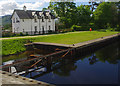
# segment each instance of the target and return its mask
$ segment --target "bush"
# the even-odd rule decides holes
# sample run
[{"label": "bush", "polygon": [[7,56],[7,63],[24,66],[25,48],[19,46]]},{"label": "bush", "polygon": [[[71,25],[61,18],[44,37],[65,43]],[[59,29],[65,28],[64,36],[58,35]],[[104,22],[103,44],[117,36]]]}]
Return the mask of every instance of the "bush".
[{"label": "bush", "polygon": [[2,33],[2,37],[11,37],[15,35],[14,33],[7,31],[3,32]]},{"label": "bush", "polygon": [[24,36],[25,35],[21,32],[20,31],[20,36]]},{"label": "bush", "polygon": [[116,29],[115,27],[115,31],[120,31],[120,26],[118,24]]},{"label": "bush", "polygon": [[56,26],[59,28],[57,29],[64,29],[65,27],[65,25],[64,24],[60,24]]},{"label": "bush", "polygon": [[89,31],[89,30],[91,27],[93,31],[94,29],[94,27],[92,26],[80,26],[74,25],[71,27],[72,31]]},{"label": "bush", "polygon": [[110,28],[105,31],[115,31],[115,28]]},{"label": "bush", "polygon": [[99,29],[98,31],[102,32],[106,32],[106,29]]},{"label": "bush", "polygon": [[53,31],[52,30],[48,30],[48,32],[50,35]]},{"label": "bush", "polygon": [[27,37],[29,35],[27,31],[26,34]]}]

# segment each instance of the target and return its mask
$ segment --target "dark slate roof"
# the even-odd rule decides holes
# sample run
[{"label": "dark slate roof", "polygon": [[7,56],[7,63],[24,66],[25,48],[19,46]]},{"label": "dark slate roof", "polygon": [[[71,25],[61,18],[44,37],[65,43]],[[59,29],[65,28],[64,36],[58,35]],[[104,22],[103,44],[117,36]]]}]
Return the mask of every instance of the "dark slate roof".
[{"label": "dark slate roof", "polygon": [[[20,19],[33,19],[34,17],[33,15],[32,17],[32,12],[36,12],[34,13],[37,14],[38,18],[41,18],[41,16],[39,16],[39,12],[43,12],[42,11],[30,10],[25,10],[27,11],[21,10],[19,10],[15,9],[13,13],[13,15],[15,11],[16,12]],[[45,15],[47,14],[45,13],[49,11],[44,11],[43,13],[46,19],[47,18],[49,18]],[[52,19],[55,19],[55,16],[50,13],[48,14],[50,14]]]}]

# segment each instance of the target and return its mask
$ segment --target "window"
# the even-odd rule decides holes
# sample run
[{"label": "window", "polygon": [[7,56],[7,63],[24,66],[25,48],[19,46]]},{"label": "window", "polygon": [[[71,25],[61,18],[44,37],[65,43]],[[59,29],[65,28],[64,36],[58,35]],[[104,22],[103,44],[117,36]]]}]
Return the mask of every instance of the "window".
[{"label": "window", "polygon": [[49,22],[51,22],[50,16],[49,18]]},{"label": "window", "polygon": [[42,26],[42,34],[44,34],[44,26]]},{"label": "window", "polygon": [[37,22],[37,19],[35,17],[34,22]]},{"label": "window", "polygon": [[42,29],[44,29],[44,26],[42,26]]},{"label": "window", "polygon": [[42,16],[42,22],[44,22],[44,18]]},{"label": "window", "polygon": [[13,23],[15,23],[15,18],[13,18]]},{"label": "window", "polygon": [[16,19],[16,23],[20,22],[17,17]]},{"label": "window", "polygon": [[49,24],[49,26],[49,31],[51,28]]},{"label": "window", "polygon": [[24,28],[23,31],[24,33]]},{"label": "window", "polygon": [[35,34],[37,31],[37,26],[35,26]]},{"label": "window", "polygon": [[24,19],[21,20],[24,22]]}]

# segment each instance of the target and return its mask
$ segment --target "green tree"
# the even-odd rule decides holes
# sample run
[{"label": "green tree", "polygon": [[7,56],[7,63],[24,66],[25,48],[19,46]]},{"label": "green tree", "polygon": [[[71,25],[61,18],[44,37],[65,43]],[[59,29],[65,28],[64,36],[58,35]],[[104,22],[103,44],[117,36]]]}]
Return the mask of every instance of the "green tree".
[{"label": "green tree", "polygon": [[87,6],[81,5],[77,7],[77,15],[76,13],[77,19],[76,17],[77,21],[77,25],[88,25],[86,24],[90,23],[91,18],[90,14],[91,16],[92,11],[91,11],[89,6],[85,5]]},{"label": "green tree", "polygon": [[76,13],[75,15],[76,11],[76,7],[74,2],[51,2],[49,8],[49,9],[52,8],[52,11],[53,9],[57,17],[59,17],[60,22],[62,22],[65,26],[65,28],[69,28],[70,27],[77,22],[75,21],[76,19]]},{"label": "green tree", "polygon": [[[119,26],[120,27],[120,1],[115,3],[117,7],[118,19],[117,23]],[[120,30],[120,28],[118,29]]]},{"label": "green tree", "polygon": [[48,10],[48,8],[43,8],[42,11],[44,11]]},{"label": "green tree", "polygon": [[5,24],[4,26],[4,30],[8,29],[6,30],[12,30],[11,27],[12,27],[11,24]]},{"label": "green tree", "polygon": [[109,2],[102,2],[93,13],[94,20],[97,27],[100,28],[106,28],[106,25],[109,23],[111,27],[115,26],[115,24],[117,20],[117,9],[115,3]]}]

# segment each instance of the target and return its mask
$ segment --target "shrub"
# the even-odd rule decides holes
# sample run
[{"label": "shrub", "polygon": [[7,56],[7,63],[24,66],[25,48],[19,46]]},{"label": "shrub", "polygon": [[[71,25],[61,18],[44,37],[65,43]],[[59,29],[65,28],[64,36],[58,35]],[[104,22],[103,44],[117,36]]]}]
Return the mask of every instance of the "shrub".
[{"label": "shrub", "polygon": [[120,26],[118,24],[116,29],[115,27],[115,31],[120,31]]},{"label": "shrub", "polygon": [[25,35],[21,32],[20,31],[20,36],[24,36]]},{"label": "shrub", "polygon": [[91,27],[93,31],[94,29],[94,27],[92,26],[80,26],[74,25],[71,27],[72,31],[88,31]]},{"label": "shrub", "polygon": [[53,31],[52,30],[48,30],[48,32],[50,35]]},{"label": "shrub", "polygon": [[4,31],[3,33],[2,31],[2,37],[11,37],[15,35],[14,33],[8,31]]},{"label": "shrub", "polygon": [[106,29],[99,29],[98,31],[102,32],[106,32]]},{"label": "shrub", "polygon": [[26,36],[28,36],[28,32],[26,32]]}]

